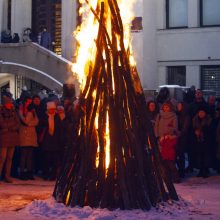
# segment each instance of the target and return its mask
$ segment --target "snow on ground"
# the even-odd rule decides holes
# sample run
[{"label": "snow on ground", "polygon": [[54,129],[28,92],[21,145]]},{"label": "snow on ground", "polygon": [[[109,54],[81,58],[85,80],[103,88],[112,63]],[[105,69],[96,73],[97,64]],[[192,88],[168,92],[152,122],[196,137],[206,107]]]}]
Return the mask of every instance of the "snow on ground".
[{"label": "snow on ground", "polygon": [[54,182],[44,181],[40,179],[33,181],[23,181],[17,180],[12,184],[7,184],[3,182],[0,182],[0,220],[46,220],[50,219],[57,220],[76,220],[80,219],[87,220],[110,220],[114,219],[119,220],[138,220],[171,220],[175,219],[188,220],[220,220],[220,176],[213,176],[206,179],[193,177],[188,178],[181,183],[176,185],[176,189],[180,197],[180,201],[173,203],[161,203],[156,207],[147,212],[141,210],[123,211],[120,210],[110,211],[106,209],[91,209],[90,207],[78,208],[69,208],[55,202],[51,195],[53,191]]}]

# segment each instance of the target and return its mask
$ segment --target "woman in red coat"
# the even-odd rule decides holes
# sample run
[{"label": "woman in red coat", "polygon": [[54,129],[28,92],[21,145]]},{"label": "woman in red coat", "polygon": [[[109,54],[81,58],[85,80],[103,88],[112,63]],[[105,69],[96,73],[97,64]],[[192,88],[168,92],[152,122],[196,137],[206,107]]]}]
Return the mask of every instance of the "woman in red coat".
[{"label": "woman in red coat", "polygon": [[160,150],[161,152],[161,156],[163,160],[163,163],[167,171],[172,177],[173,181],[177,183],[180,182],[179,175],[176,166],[175,162],[176,160],[176,148],[177,142],[178,126],[177,117],[172,104],[171,102],[167,101],[162,105],[161,110],[156,119],[155,126],[155,134],[159,141]]}]

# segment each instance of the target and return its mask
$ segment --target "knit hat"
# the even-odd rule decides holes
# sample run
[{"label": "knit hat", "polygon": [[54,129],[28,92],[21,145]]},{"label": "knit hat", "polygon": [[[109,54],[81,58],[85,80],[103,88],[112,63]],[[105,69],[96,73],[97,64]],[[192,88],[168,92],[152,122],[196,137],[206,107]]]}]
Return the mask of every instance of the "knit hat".
[{"label": "knit hat", "polygon": [[203,111],[207,113],[208,113],[208,107],[206,105],[202,105],[198,107],[197,112],[198,114],[199,111]]},{"label": "knit hat", "polygon": [[4,104],[13,103],[12,98],[8,96],[4,95],[3,97],[2,104]]},{"label": "knit hat", "polygon": [[47,110],[50,109],[56,109],[56,105],[55,102],[49,101],[51,102],[47,102]]}]

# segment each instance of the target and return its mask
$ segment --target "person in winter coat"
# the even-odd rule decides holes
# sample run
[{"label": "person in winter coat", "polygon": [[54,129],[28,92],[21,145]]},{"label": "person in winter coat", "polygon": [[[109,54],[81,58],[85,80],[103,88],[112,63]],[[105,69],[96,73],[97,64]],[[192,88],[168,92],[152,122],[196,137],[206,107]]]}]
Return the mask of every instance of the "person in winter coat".
[{"label": "person in winter coat", "polygon": [[167,101],[172,103],[174,109],[176,107],[177,101],[175,98],[171,97],[170,91],[168,87],[162,87],[159,91],[159,92],[156,98],[156,102],[160,108],[162,108],[160,107],[164,104],[163,103],[167,102]]},{"label": "person in winter coat", "polygon": [[182,179],[185,175],[185,155],[186,149],[188,145],[189,139],[189,135],[190,121],[190,117],[187,110],[187,106],[185,103],[181,102],[180,101],[177,105],[177,110],[178,128],[179,132],[178,136],[177,149],[177,165],[179,170],[179,174]]},{"label": "person in winter coat", "polygon": [[206,113],[208,112],[207,108],[201,106],[198,110],[196,115],[193,119],[193,124],[194,140],[194,144],[196,156],[196,165],[199,170],[197,177],[201,177],[206,178],[208,177],[208,170],[210,163],[210,133],[209,131],[211,123],[211,117]]},{"label": "person in winter coat", "polygon": [[46,48],[47,49],[51,49],[52,44],[51,35],[47,30],[47,28],[45,27],[42,32],[41,35],[40,41],[40,45]]},{"label": "person in winter coat", "polygon": [[[45,113],[45,110],[40,98],[38,95],[34,95],[32,98],[32,102],[36,113],[39,121],[38,125],[36,127],[37,136],[39,137],[41,129],[40,127],[41,123],[40,123]],[[38,147],[34,149],[34,170],[36,175],[42,174],[43,166],[42,168],[43,164],[42,149],[40,144],[38,142]]]},{"label": "person in winter coat", "polygon": [[154,101],[152,100],[148,102],[147,105],[147,113],[149,120],[150,120],[153,127],[155,126],[156,119],[159,112],[157,103]]},{"label": "person in winter coat", "polygon": [[57,113],[60,118],[60,119],[62,122],[65,118],[65,111],[63,106],[59,105],[58,107],[57,105]]},{"label": "person in winter coat", "polygon": [[41,144],[44,164],[44,168],[43,173],[44,179],[55,180],[57,176],[59,171],[62,154],[62,144],[63,146],[62,139],[63,135],[62,134],[62,124],[60,119],[58,115],[57,116],[56,108],[57,108],[54,102],[48,102],[47,105],[47,111],[45,116],[42,120],[41,125],[41,129],[42,127],[41,133],[39,137],[39,141]]},{"label": "person in winter coat", "polygon": [[218,174],[220,174],[220,123],[219,121],[218,126],[216,132],[216,140],[217,144],[216,153],[216,169]]},{"label": "person in winter coat", "polygon": [[172,103],[168,101],[167,101],[162,105],[161,109],[161,111],[158,115],[155,124],[155,136],[158,137],[161,154],[165,168],[167,171],[172,177],[173,181],[177,183],[180,182],[179,175],[175,164],[176,158],[176,146],[177,142],[178,126],[177,117],[175,112],[174,112]]},{"label": "person in winter coat", "polygon": [[196,165],[196,156],[194,150],[195,150],[194,145],[194,133],[192,125],[192,121],[195,116],[197,113],[199,108],[204,108],[208,109],[208,105],[203,96],[203,93],[201,89],[197,89],[195,92],[195,94],[194,101],[190,104],[189,109],[189,113],[191,121],[190,125],[189,140],[189,145],[187,149],[188,159],[189,164],[187,168],[186,169],[187,172],[192,172]]},{"label": "person in winter coat", "polygon": [[190,110],[189,114],[190,113],[191,120],[192,119],[193,119],[198,112],[198,111],[201,107],[204,108],[208,109],[208,104],[205,100],[203,96],[203,94],[202,90],[198,89],[197,89],[195,93],[195,98],[193,103],[191,103],[189,111]]},{"label": "person in winter coat", "polygon": [[11,31],[9,30],[4,30],[6,31],[2,31],[1,36],[1,43],[11,43],[12,41]]},{"label": "person in winter coat", "polygon": [[21,125],[19,130],[20,140],[21,153],[20,164],[20,179],[25,180],[31,179],[32,180],[34,179],[33,174],[33,156],[34,148],[38,146],[37,138],[36,125],[37,127],[39,121],[35,110],[33,104],[32,106],[32,101],[31,97],[26,97],[22,106],[20,106],[19,112],[19,116],[21,121]]},{"label": "person in winter coat", "polygon": [[18,34],[19,33],[14,33],[12,41],[12,43],[19,43],[20,42],[20,38]]},{"label": "person in winter coat", "polygon": [[25,98],[27,97],[31,97],[31,95],[29,91],[28,90],[27,86],[23,86],[22,91],[20,97],[20,102],[24,102]]},{"label": "person in winter coat", "polygon": [[11,177],[11,166],[15,148],[19,143],[19,133],[18,135],[19,126],[20,122],[14,107],[11,97],[5,96],[3,96],[3,106],[0,107],[0,176],[1,178],[3,168],[5,163],[5,181],[11,183],[14,181]]},{"label": "person in winter coat", "polygon": [[31,42],[31,40],[29,34],[29,29],[25,29],[23,32],[23,37],[22,35],[23,41],[24,42]]}]

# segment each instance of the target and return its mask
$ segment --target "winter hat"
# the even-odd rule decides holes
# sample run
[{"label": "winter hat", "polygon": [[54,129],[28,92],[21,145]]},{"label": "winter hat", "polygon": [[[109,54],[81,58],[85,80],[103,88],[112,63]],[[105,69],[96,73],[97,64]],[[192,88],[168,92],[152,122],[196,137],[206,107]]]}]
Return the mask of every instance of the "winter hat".
[{"label": "winter hat", "polygon": [[198,114],[199,111],[203,111],[207,113],[208,113],[208,107],[204,105],[202,105],[198,107],[197,112]]},{"label": "winter hat", "polygon": [[13,103],[12,98],[6,95],[3,96],[2,104],[4,104]]},{"label": "winter hat", "polygon": [[28,90],[26,85],[24,85],[22,89],[23,91],[27,91]]},{"label": "winter hat", "polygon": [[57,105],[57,110],[63,110],[64,112],[64,107],[60,105],[58,107]]},{"label": "winter hat", "polygon": [[47,102],[47,110],[50,109],[56,109],[56,105],[55,102],[49,101],[51,102]]}]

